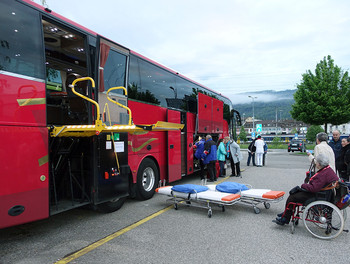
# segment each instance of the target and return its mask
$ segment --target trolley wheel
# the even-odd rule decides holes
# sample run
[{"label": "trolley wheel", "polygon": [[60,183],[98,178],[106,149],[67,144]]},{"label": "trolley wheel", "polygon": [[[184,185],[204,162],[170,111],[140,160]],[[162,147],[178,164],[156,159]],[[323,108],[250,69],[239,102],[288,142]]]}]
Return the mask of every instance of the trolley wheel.
[{"label": "trolley wheel", "polygon": [[257,207],[255,206],[253,207],[255,214],[258,214],[262,211]]},{"label": "trolley wheel", "polygon": [[208,211],[208,217],[211,218],[212,216],[212,210],[210,208]]},{"label": "trolley wheel", "polygon": [[336,237],[343,231],[344,225],[344,220],[343,215],[337,207],[333,204],[329,202],[323,201],[316,201],[309,204],[305,209],[303,213],[303,222],[306,229],[314,236],[321,239],[331,239]]},{"label": "trolley wheel", "polygon": [[174,203],[174,209],[177,210],[178,210],[178,204],[176,203]]},{"label": "trolley wheel", "polygon": [[270,207],[270,203],[264,202],[264,205],[266,209],[269,209]]},{"label": "trolley wheel", "polygon": [[191,201],[186,201],[187,206],[188,205],[191,205]]}]

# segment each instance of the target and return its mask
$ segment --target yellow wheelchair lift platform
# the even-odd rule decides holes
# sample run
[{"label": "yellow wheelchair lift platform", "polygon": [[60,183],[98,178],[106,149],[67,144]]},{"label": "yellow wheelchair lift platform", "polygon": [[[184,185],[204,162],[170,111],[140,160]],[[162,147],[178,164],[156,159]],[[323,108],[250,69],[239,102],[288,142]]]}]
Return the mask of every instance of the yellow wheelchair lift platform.
[{"label": "yellow wheelchair lift platform", "polygon": [[107,92],[107,99],[113,103],[127,110],[129,114],[129,121],[127,125],[113,125],[107,126],[100,118],[100,109],[99,104],[95,101],[77,92],[74,87],[77,82],[82,81],[91,80],[93,89],[95,87],[95,83],[93,79],[89,77],[85,77],[74,80],[70,87],[74,94],[90,102],[96,106],[97,118],[94,125],[75,125],[53,126],[49,128],[51,137],[89,137],[97,135],[107,132],[110,133],[116,132],[117,133],[127,132],[132,134],[136,132],[147,131],[172,131],[181,129],[185,126],[182,124],[159,121],[155,124],[139,124],[137,125],[132,123],[131,109],[111,99],[108,95],[112,90],[123,89],[125,92],[126,97],[127,95],[127,91],[125,87],[116,87],[110,88]]}]

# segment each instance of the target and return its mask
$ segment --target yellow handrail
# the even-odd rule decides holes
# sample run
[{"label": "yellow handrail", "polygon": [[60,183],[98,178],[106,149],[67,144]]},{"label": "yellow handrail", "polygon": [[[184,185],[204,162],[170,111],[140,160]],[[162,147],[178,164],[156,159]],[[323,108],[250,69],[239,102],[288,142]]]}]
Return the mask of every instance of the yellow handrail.
[{"label": "yellow handrail", "polygon": [[121,107],[127,110],[129,114],[129,120],[128,125],[131,125],[132,123],[132,116],[130,108],[128,108],[128,107],[121,104],[115,101],[109,97],[109,93],[113,90],[122,89],[124,90],[126,97],[127,95],[127,89],[124,87],[121,86],[117,87],[113,87],[108,90],[106,96],[107,94],[107,99],[113,103],[116,104]]},{"label": "yellow handrail", "polygon": [[96,124],[100,124],[101,123],[100,116],[100,109],[99,104],[95,101],[77,92],[74,87],[76,83],[81,81],[90,80],[92,83],[92,87],[95,88],[95,84],[94,80],[90,77],[84,77],[76,79],[75,79],[69,87],[71,88],[73,93],[78,96],[92,103],[96,106],[96,110],[97,114]]}]

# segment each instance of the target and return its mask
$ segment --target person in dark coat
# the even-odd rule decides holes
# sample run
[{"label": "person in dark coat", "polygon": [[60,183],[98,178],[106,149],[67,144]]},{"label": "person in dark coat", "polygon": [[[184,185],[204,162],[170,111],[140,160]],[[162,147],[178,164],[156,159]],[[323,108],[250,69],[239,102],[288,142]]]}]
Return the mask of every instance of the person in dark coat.
[{"label": "person in dark coat", "polygon": [[332,140],[330,140],[328,144],[333,150],[335,156],[336,174],[337,172],[339,173],[340,168],[337,167],[337,162],[338,164],[338,166],[341,162],[340,158],[341,159],[340,155],[341,155],[342,146],[340,138],[340,133],[338,130],[334,130],[332,133],[333,137],[332,136]]},{"label": "person in dark coat", "polygon": [[344,171],[342,175],[341,176],[345,181],[349,182],[350,170],[350,137],[346,139],[346,140],[348,144],[346,146],[344,150]]},{"label": "person in dark coat", "polygon": [[341,141],[342,148],[341,151],[340,156],[338,160],[336,160],[336,168],[338,169],[339,177],[347,181],[350,179],[348,179],[347,170],[347,166],[345,163],[345,156],[346,152],[350,149],[350,139],[348,138],[343,138]]},{"label": "person in dark coat", "polygon": [[288,224],[293,213],[292,205],[290,209],[287,205],[291,202],[304,204],[308,199],[315,197],[316,193],[328,185],[333,182],[338,181],[338,177],[335,173],[333,169],[329,165],[329,159],[325,154],[321,153],[315,158],[316,162],[317,173],[310,178],[308,182],[301,185],[301,188],[292,188],[294,189],[298,189],[298,191],[291,193],[286,202],[285,212],[277,215],[277,219],[273,220],[276,224],[281,225]]},{"label": "person in dark coat", "polygon": [[217,149],[216,144],[212,139],[211,135],[207,135],[206,138],[205,145],[204,143],[203,163],[207,165],[208,172],[210,177],[209,181],[212,182],[217,180],[216,175],[216,171],[215,164],[217,160]]},{"label": "person in dark coat", "polygon": [[256,166],[255,161],[255,150],[256,152],[255,141],[257,139],[252,140],[252,141],[248,147],[248,153],[247,166],[250,166],[250,161],[252,160],[253,167],[254,166]]}]

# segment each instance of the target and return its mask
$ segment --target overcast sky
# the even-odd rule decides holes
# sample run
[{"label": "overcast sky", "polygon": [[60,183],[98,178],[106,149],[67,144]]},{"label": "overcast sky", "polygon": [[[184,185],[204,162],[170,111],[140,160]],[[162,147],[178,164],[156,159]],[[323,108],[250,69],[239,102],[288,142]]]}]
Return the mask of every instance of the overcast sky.
[{"label": "overcast sky", "polygon": [[[86,0],[82,1],[72,0],[46,0],[47,6],[54,11],[106,37],[170,68],[196,81],[229,97],[235,103],[252,100],[245,95],[243,99],[235,94],[250,91],[252,96],[258,95],[257,91],[295,89],[301,78],[301,74],[310,69],[314,71],[316,65],[324,56],[331,55],[337,65],[344,70],[350,70],[350,0],[264,0],[178,0],[174,1],[158,0]],[[40,0],[34,1],[41,4]]]}]

